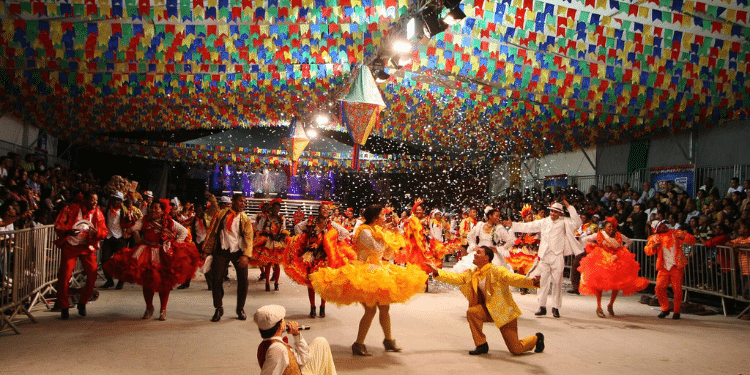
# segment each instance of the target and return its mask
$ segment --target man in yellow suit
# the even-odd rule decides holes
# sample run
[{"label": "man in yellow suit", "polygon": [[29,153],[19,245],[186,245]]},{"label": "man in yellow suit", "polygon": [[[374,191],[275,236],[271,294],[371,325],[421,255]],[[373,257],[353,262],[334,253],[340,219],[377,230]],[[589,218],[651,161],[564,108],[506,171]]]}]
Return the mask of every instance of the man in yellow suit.
[{"label": "man in yellow suit", "polygon": [[518,340],[517,318],[522,314],[511,295],[509,286],[524,288],[539,288],[539,277],[532,279],[527,278],[523,275],[513,274],[505,268],[491,264],[495,253],[487,247],[483,246],[477,249],[474,258],[475,270],[471,270],[458,274],[436,268],[428,263],[436,280],[459,286],[469,303],[467,318],[476,348],[468,354],[475,355],[488,353],[489,349],[483,327],[483,322],[494,322],[500,330],[508,349],[512,354],[517,355],[533,349],[538,353],[544,350],[544,335],[540,333]]}]

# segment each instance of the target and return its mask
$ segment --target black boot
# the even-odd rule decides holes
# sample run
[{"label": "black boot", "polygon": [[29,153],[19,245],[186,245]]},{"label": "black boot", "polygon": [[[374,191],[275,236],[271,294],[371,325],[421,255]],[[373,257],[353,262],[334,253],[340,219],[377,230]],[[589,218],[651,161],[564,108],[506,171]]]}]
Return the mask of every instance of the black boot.
[{"label": "black boot", "polygon": [[65,320],[69,319],[69,309],[67,308],[65,308],[60,310],[61,312],[61,319]]},{"label": "black boot", "polygon": [[469,354],[472,355],[477,355],[484,354],[488,353],[489,348],[487,343],[484,343],[484,344],[477,346],[474,351],[469,351]]},{"label": "black boot", "polygon": [[215,310],[215,313],[210,321],[215,322],[221,321],[220,320],[223,315],[223,307],[220,307]]},{"label": "black boot", "polygon": [[319,316],[320,318],[324,318],[325,316],[325,306],[321,306],[319,310]]},{"label": "black boot", "polygon": [[552,308],[552,314],[554,318],[560,318],[559,310],[556,308]]},{"label": "black boot", "polygon": [[311,318],[315,318],[316,316],[316,308],[315,306],[311,306],[311,308],[309,316]]},{"label": "black boot", "polygon": [[534,314],[537,316],[543,316],[547,314],[546,307],[542,306],[541,306],[537,312]]},{"label": "black boot", "polygon": [[82,302],[79,302],[77,305],[78,314],[85,317],[87,315],[86,308],[86,304]]},{"label": "black boot", "polygon": [[265,291],[267,291],[267,292],[271,290],[270,288],[270,284],[268,283],[266,283],[265,286]]},{"label": "black boot", "polygon": [[119,280],[115,288],[116,290],[120,290],[123,289],[124,285],[124,281],[120,280]]},{"label": "black boot", "polygon": [[538,339],[535,348],[534,352],[539,353],[543,352],[545,348],[544,340],[544,336],[541,332],[537,332],[536,335]]},{"label": "black boot", "polygon": [[279,286],[278,282],[275,282],[274,285],[274,291],[278,291],[279,290]]},{"label": "black boot", "polygon": [[112,278],[107,278],[107,280],[104,284],[99,287],[101,289],[107,289],[111,287],[115,286],[114,282]]}]

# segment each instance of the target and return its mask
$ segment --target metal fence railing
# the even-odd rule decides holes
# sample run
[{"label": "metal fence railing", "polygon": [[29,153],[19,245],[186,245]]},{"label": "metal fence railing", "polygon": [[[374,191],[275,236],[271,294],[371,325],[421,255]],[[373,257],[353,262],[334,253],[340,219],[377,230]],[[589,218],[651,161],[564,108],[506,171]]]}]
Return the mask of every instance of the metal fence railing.
[{"label": "metal fence railing", "polygon": [[[722,307],[725,317],[727,313],[726,299],[731,299],[750,304],[750,249],[735,249],[723,246],[707,247],[699,244],[694,246],[685,245],[683,250],[689,262],[685,267],[683,281],[684,299],[687,300],[689,292],[719,296],[722,300]],[[639,275],[649,280],[652,284],[656,284],[656,256],[647,256],[644,251],[647,241],[634,239],[629,249],[635,256],[640,265]],[[566,267],[571,267],[573,257],[566,257]],[[738,315],[739,316],[750,310],[750,306]]]},{"label": "metal fence railing", "polygon": [[32,321],[37,322],[29,311],[37,304],[41,302],[50,307],[49,303],[43,296],[54,291],[60,260],[60,250],[52,243],[55,237],[54,226],[49,225],[35,228],[18,230],[6,232],[0,232],[0,284],[0,330],[8,326],[17,333],[21,333],[14,323],[22,314]]}]

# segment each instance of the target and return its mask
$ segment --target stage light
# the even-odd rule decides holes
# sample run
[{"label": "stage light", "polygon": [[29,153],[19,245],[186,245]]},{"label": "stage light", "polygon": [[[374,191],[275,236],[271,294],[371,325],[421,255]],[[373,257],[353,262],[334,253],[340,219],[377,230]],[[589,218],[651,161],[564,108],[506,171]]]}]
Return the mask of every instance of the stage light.
[{"label": "stage light", "polygon": [[387,81],[389,79],[390,75],[382,70],[375,75],[375,79],[376,83],[383,83]]},{"label": "stage light", "polygon": [[448,26],[440,17],[440,10],[434,7],[429,7],[423,11],[422,15],[422,19],[424,22],[424,34],[430,38],[446,30]]},{"label": "stage light", "polygon": [[457,24],[466,17],[465,13],[459,8],[457,7],[450,10],[444,19],[445,23],[452,26],[453,25]]},{"label": "stage light", "polygon": [[412,18],[408,21],[407,26],[407,39],[411,40],[415,36],[416,32],[416,18]]},{"label": "stage light", "polygon": [[328,117],[324,115],[318,115],[316,119],[317,124],[319,125],[323,125],[328,123],[329,121]]},{"label": "stage light", "polygon": [[401,53],[406,53],[411,51],[412,49],[412,45],[406,41],[398,40],[393,43],[392,47],[394,51]]},{"label": "stage light", "polygon": [[409,55],[400,55],[398,58],[398,65],[403,66],[408,65],[412,61],[410,53]]},{"label": "stage light", "polygon": [[316,129],[312,128],[306,130],[306,133],[308,137],[313,138],[317,136],[317,132]]},{"label": "stage light", "polygon": [[443,6],[448,9],[452,9],[458,7],[459,4],[460,6],[461,0],[444,0],[443,2]]}]

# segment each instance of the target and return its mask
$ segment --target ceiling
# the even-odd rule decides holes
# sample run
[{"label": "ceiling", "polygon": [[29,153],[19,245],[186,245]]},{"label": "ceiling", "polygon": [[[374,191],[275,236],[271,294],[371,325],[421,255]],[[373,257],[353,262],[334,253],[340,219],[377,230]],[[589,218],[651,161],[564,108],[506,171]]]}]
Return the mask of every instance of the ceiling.
[{"label": "ceiling", "polygon": [[[464,0],[460,6],[467,18],[440,34],[414,42],[409,65],[382,67],[391,77],[379,86],[386,105],[370,138],[371,152],[415,154],[430,149],[520,155],[538,155],[612,143],[745,118],[750,106],[748,0],[710,1],[669,0],[633,1],[604,0],[564,1],[504,0]],[[359,65],[368,64],[390,48],[388,44],[398,36],[404,21],[425,5],[402,0],[86,0],[16,2],[0,1],[0,98],[2,114],[11,113],[65,140],[87,140],[90,135],[113,137],[111,141],[148,139],[179,143],[224,130],[286,127],[295,116],[340,142],[346,140],[347,130],[336,121],[336,100],[346,91]],[[327,125],[316,125],[310,120],[323,111],[334,117]]]}]

